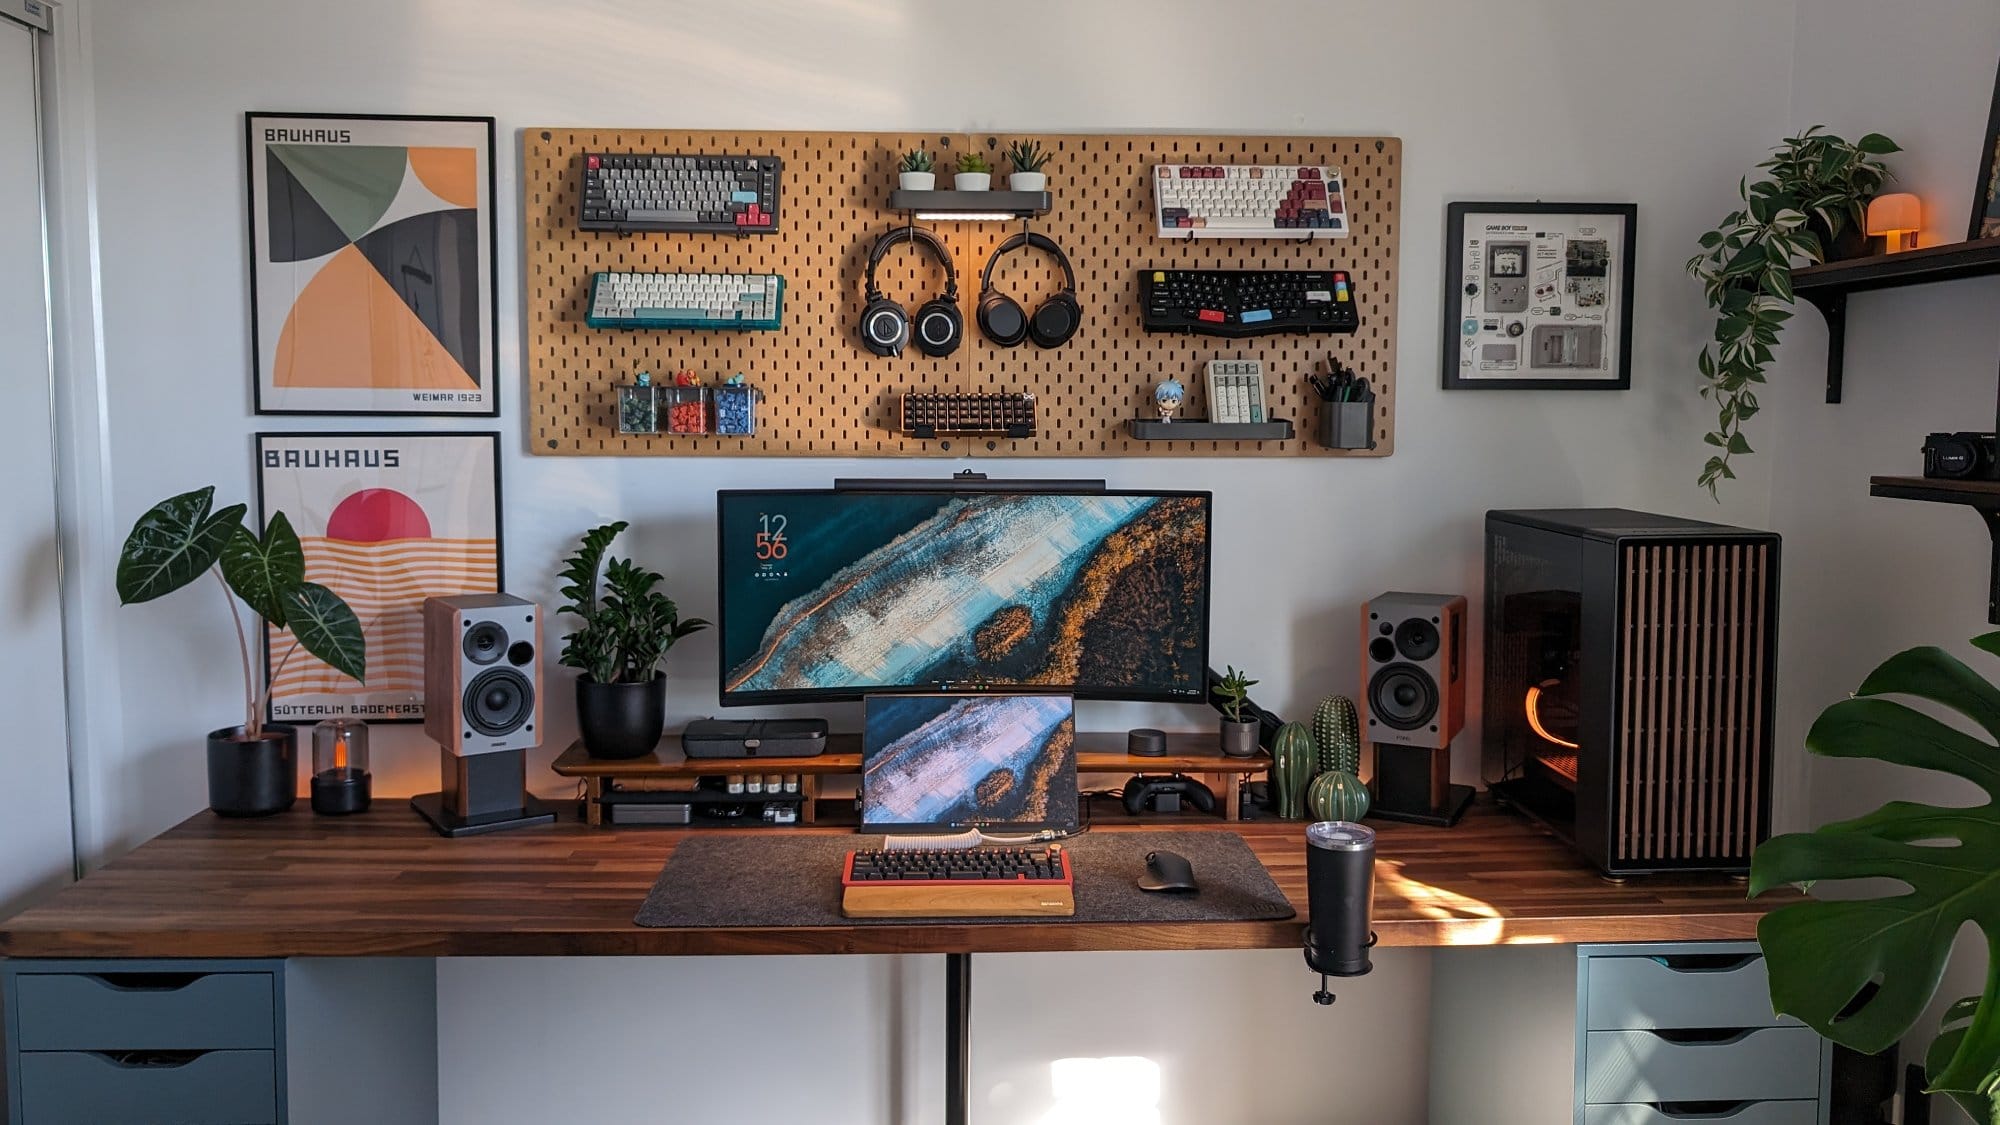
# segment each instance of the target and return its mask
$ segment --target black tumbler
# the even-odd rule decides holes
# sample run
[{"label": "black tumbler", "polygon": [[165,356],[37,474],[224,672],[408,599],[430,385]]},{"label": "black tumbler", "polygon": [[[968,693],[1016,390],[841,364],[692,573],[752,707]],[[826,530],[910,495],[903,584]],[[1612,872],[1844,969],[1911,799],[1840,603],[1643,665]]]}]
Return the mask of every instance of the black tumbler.
[{"label": "black tumbler", "polygon": [[1332,976],[1358,976],[1371,971],[1370,953],[1375,850],[1375,831],[1363,825],[1344,821],[1320,821],[1307,827],[1307,885],[1309,918],[1304,939],[1304,958],[1313,971]]}]

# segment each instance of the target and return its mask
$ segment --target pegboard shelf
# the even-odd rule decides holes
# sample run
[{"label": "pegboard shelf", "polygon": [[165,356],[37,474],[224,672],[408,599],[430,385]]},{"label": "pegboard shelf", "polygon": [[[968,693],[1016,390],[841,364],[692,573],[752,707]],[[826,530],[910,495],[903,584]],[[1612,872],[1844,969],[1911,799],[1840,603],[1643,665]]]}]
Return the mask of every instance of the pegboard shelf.
[{"label": "pegboard shelf", "polygon": [[[938,222],[957,274],[967,339],[947,358],[872,356],[857,339],[868,254],[877,237],[911,220],[888,206],[901,153],[922,146],[946,165],[961,151],[988,153],[1020,137],[1013,135],[679,131],[552,127],[525,129],[520,138],[529,445],[542,455],[838,457],[1370,457],[1393,452],[1400,231],[1401,141],[1385,137],[1036,135],[1050,159],[1049,211],[1029,225],[1060,243],[1074,264],[1083,325],[1061,348],[998,347],[974,327],[979,274],[998,243],[1021,230],[1021,222]],[[579,160],[584,152],[771,154],[785,162],[779,230],[757,238],[578,231]],[[1352,237],[1307,243],[1278,239],[1163,240],[1153,236],[1151,168],[1160,163],[1295,163],[1341,167],[1353,226]],[[1281,335],[1242,340],[1144,332],[1137,283],[1140,269],[1346,269],[1354,279],[1361,329],[1348,336]],[[1188,411],[1208,413],[1201,373],[1210,358],[1260,358],[1268,371],[1267,406],[1306,433],[1317,433],[1322,405],[1304,379],[1332,356],[1369,377],[1379,396],[1372,449],[1331,450],[1311,441],[1225,437],[1140,440],[1128,424],[1151,411],[1153,384],[1170,375],[1189,385]],[[618,271],[776,273],[787,279],[783,328],[765,332],[595,331],[584,325],[591,274]],[[739,372],[764,393],[754,436],[730,439],[617,433],[618,388],[645,371],[659,380],[685,368],[711,385]],[[897,428],[903,394],[987,394],[1003,391],[1036,395],[1038,424],[1031,438],[918,437]],[[926,255],[898,246],[883,262],[877,278],[885,294],[912,310],[943,290],[943,273]],[[1030,311],[1061,289],[1060,270],[1038,253],[1004,258],[993,282]]]},{"label": "pegboard shelf", "polygon": [[1195,440],[1256,441],[1288,441],[1294,439],[1296,435],[1292,422],[1285,419],[1274,419],[1261,423],[1213,423],[1204,418],[1188,418],[1170,422],[1157,419],[1138,418],[1129,421],[1128,431],[1134,439],[1142,441]]},{"label": "pegboard shelf", "polygon": [[917,218],[953,221],[972,215],[1005,215],[1016,219],[1040,217],[1052,209],[1052,195],[1048,192],[1021,192],[1006,190],[963,191],[955,190],[898,190],[891,192],[889,205],[892,210],[917,213]]}]

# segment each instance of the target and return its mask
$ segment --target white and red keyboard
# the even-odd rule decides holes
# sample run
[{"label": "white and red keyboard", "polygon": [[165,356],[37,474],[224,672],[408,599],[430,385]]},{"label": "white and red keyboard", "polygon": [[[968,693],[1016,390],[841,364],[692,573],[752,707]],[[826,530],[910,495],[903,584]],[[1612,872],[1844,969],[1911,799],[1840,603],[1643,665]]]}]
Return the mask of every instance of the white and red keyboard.
[{"label": "white and red keyboard", "polygon": [[1339,169],[1317,166],[1156,164],[1154,186],[1157,235],[1168,238],[1346,237],[1350,230]]}]

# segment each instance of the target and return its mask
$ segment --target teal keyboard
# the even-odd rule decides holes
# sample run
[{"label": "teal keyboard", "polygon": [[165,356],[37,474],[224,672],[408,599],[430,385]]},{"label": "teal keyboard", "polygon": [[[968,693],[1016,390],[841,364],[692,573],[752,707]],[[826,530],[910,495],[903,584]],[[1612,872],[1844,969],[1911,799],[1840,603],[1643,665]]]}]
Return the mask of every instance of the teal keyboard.
[{"label": "teal keyboard", "polygon": [[586,321],[591,328],[651,329],[774,330],[781,328],[784,279],[776,274],[725,274],[602,272],[594,274]]}]

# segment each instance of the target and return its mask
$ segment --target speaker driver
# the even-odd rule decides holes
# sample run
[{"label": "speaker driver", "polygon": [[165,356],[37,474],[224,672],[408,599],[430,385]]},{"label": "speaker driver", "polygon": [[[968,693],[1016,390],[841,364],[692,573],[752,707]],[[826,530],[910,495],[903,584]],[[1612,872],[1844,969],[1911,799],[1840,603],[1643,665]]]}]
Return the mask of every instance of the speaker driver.
[{"label": "speaker driver", "polygon": [[1411,618],[1403,621],[1396,627],[1395,634],[1396,647],[1407,660],[1422,662],[1431,659],[1439,650],[1441,642],[1438,627],[1426,618]]},{"label": "speaker driver", "polygon": [[1410,664],[1394,664],[1382,669],[1371,679],[1368,690],[1370,717],[1396,730],[1415,730],[1435,720],[1439,699],[1437,686],[1432,678],[1421,669]]},{"label": "speaker driver", "polygon": [[497,662],[508,648],[508,638],[505,630],[499,623],[492,621],[482,621],[470,625],[465,631],[462,643],[462,650],[466,658],[474,663],[483,665]]},{"label": "speaker driver", "polygon": [[501,667],[484,670],[468,684],[461,702],[466,725],[481,734],[496,737],[510,734],[521,728],[533,715],[534,690],[526,676],[511,668]]}]

